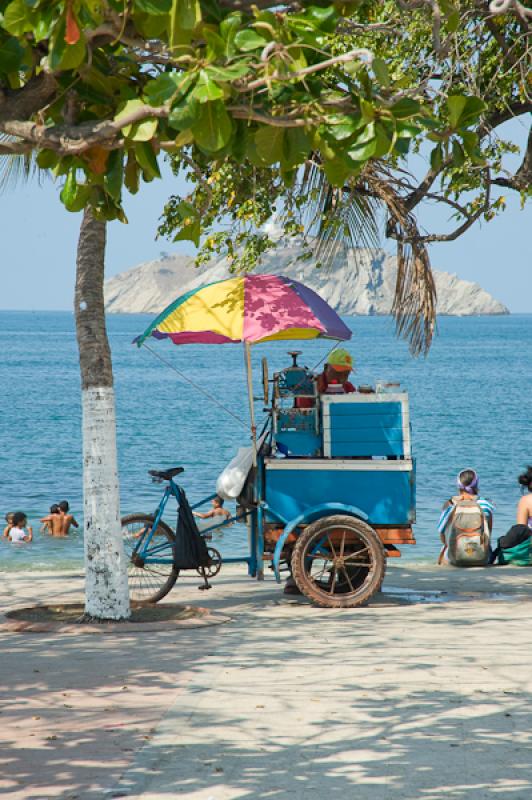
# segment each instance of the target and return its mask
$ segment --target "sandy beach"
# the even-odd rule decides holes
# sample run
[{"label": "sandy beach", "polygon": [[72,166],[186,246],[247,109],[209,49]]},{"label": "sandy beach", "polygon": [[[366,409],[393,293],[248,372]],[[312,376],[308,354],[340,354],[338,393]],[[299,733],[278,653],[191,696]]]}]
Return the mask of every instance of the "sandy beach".
[{"label": "sandy beach", "polygon": [[[318,609],[297,598],[284,597],[271,577],[259,584],[247,578],[241,568],[224,568],[209,593],[199,593],[197,579],[180,580],[168,600],[201,605],[230,617],[230,622],[210,627],[100,634],[12,632],[4,621],[0,629],[1,699],[0,712],[0,791],[13,800],[59,798],[141,798],[145,800],[251,800],[255,798],[414,800],[502,798],[529,799],[532,792],[532,727],[530,658],[532,651],[532,571],[520,568],[461,570],[395,562],[390,564],[383,591],[367,609],[337,611]],[[82,576],[69,573],[2,573],[1,611],[36,603],[82,598]]]}]

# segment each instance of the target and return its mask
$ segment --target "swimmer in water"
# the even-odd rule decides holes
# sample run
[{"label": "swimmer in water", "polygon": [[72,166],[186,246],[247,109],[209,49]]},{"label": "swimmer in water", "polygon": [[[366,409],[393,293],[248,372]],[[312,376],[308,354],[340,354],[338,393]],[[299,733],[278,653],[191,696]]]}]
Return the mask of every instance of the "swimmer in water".
[{"label": "swimmer in water", "polygon": [[27,516],[22,512],[14,512],[12,519],[12,525],[7,527],[4,533],[4,537],[8,538],[13,543],[24,543],[31,542],[33,538],[32,529],[27,524]]}]

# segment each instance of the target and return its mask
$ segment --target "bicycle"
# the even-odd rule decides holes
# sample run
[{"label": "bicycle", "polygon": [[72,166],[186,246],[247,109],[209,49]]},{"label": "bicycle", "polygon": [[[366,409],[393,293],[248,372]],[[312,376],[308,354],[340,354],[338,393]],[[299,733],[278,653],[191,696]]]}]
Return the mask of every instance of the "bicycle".
[{"label": "bicycle", "polygon": [[[168,502],[172,497],[176,499],[178,513],[181,507],[184,490],[172,479],[184,471],[184,467],[176,467],[166,470],[150,470],[148,473],[156,483],[168,482],[163,494],[153,515],[138,513],[124,516],[121,521],[124,545],[129,562],[128,571],[130,598],[135,604],[149,604],[158,602],[170,592],[179,577],[180,569],[176,567],[175,552],[178,528],[174,532],[162,518]],[[204,579],[204,585],[198,588],[210,588],[207,579],[219,574],[222,564],[222,555],[213,547],[207,547],[210,562],[196,569]],[[199,531],[200,536],[207,542],[213,537],[210,531],[234,521],[232,518],[221,523],[212,525],[206,531]],[[216,495],[212,495],[191,507],[198,508]]]}]

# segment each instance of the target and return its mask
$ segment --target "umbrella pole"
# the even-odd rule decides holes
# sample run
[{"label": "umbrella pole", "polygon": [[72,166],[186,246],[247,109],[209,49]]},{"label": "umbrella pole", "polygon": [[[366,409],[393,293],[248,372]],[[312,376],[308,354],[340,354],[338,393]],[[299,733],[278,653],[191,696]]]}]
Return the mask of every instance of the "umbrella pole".
[{"label": "umbrella pole", "polygon": [[251,362],[251,347],[249,343],[245,341],[244,345],[245,351],[245,358],[247,378],[248,396],[250,416],[252,445],[253,461],[253,466],[256,467],[257,463],[257,447],[256,430],[254,409],[253,384]]}]

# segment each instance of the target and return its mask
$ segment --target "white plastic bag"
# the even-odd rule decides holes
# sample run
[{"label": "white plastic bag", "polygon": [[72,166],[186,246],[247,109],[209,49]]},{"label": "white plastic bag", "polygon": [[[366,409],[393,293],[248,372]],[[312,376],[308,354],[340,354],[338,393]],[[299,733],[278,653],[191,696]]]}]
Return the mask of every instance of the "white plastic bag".
[{"label": "white plastic bag", "polygon": [[216,491],[219,496],[226,500],[234,500],[239,496],[244,486],[245,482],[253,463],[253,447],[240,447],[235,457],[231,460],[220,474],[216,483]]}]

